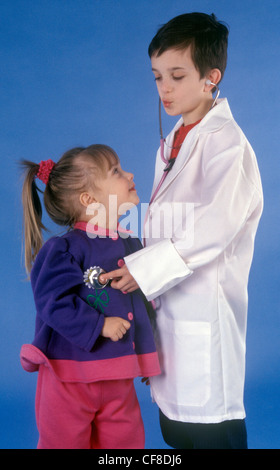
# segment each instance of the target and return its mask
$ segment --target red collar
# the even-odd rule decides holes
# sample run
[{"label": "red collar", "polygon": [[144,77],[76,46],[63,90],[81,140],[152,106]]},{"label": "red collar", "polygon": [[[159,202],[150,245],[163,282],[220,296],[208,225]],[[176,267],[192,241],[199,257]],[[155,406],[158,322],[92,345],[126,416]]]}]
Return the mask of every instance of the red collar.
[{"label": "red collar", "polygon": [[78,229],[101,236],[107,236],[113,238],[117,238],[118,236],[118,232],[123,233],[132,233],[132,231],[124,229],[118,224],[117,230],[115,230],[99,227],[98,225],[94,225],[89,222],[80,221],[75,223],[74,228],[74,229]]},{"label": "red collar", "polygon": [[171,158],[176,158],[183,143],[183,142],[190,130],[194,128],[201,120],[198,120],[198,121],[192,124],[190,124],[186,126],[182,125],[175,133],[174,137],[173,146],[171,154]]}]

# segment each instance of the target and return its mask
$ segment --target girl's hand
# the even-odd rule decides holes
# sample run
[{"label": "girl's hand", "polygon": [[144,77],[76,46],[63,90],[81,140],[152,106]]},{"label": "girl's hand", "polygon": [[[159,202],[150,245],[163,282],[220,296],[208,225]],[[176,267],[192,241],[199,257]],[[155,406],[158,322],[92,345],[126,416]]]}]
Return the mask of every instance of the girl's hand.
[{"label": "girl's hand", "polygon": [[126,265],[117,270],[102,274],[99,277],[100,283],[104,283],[108,280],[112,280],[111,287],[129,293],[139,289],[139,286],[135,280],[130,273]]},{"label": "girl's hand", "polygon": [[108,338],[115,342],[119,340],[124,336],[131,325],[129,321],[126,320],[119,317],[106,317],[104,323],[101,333],[101,336]]}]

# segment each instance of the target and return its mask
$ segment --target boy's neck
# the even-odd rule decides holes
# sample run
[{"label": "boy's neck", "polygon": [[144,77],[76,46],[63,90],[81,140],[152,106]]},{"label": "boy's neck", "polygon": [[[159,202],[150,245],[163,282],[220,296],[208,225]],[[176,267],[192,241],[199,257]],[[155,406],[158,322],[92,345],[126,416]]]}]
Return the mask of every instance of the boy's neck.
[{"label": "boy's neck", "polygon": [[184,126],[192,125],[193,124],[198,121],[202,120],[210,110],[213,104],[213,100],[212,97],[202,102],[200,106],[193,111],[191,112],[182,114],[182,117],[184,122]]}]

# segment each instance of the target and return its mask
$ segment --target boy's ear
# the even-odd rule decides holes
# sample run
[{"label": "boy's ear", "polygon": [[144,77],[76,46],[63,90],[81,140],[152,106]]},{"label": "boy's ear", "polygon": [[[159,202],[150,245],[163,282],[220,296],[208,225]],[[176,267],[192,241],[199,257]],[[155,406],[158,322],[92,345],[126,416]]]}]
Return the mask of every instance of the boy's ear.
[{"label": "boy's ear", "polygon": [[87,192],[84,192],[80,194],[80,203],[85,207],[89,207],[87,206],[93,203],[93,202],[97,202],[93,196],[93,195]]},{"label": "boy's ear", "polygon": [[207,75],[207,77],[206,78],[210,80],[212,83],[217,84],[220,82],[222,75],[220,70],[216,68],[217,69],[211,69]]}]

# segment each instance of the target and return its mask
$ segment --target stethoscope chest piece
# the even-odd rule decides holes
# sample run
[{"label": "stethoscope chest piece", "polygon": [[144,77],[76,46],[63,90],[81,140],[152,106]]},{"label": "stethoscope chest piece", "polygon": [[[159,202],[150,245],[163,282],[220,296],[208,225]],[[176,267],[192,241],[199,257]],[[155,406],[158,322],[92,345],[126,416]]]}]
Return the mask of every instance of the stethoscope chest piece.
[{"label": "stethoscope chest piece", "polygon": [[91,267],[84,272],[84,277],[83,275],[84,282],[88,288],[97,289],[102,289],[108,285],[110,281],[108,280],[105,284],[101,284],[99,281],[99,277],[100,275],[105,273],[105,272],[102,268],[98,266],[93,266],[95,267]]}]

